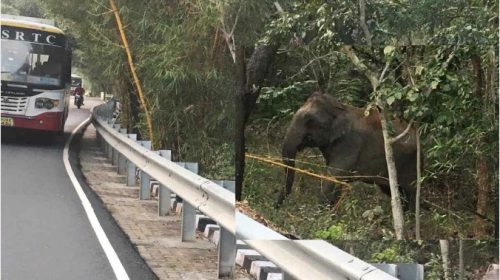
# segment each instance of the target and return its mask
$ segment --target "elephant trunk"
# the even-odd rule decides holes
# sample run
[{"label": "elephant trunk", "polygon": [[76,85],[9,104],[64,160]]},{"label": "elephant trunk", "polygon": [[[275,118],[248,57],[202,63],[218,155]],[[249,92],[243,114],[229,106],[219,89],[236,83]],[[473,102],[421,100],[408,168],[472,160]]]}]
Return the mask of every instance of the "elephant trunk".
[{"label": "elephant trunk", "polygon": [[[283,145],[282,152],[282,160],[284,164],[290,167],[295,167],[295,159],[297,152],[303,148],[302,139],[302,135],[297,135],[292,131],[288,131]],[[277,204],[278,207],[284,202],[285,197],[291,193],[291,189],[294,181],[295,170],[285,167],[285,185],[280,194]]]}]

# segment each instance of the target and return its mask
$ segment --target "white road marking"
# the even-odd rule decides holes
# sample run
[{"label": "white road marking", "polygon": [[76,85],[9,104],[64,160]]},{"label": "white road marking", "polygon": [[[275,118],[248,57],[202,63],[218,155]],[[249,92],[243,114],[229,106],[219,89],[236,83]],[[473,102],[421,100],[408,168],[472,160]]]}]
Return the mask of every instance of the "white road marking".
[{"label": "white road marking", "polygon": [[75,128],[72,132],[65,144],[63,155],[63,161],[69,177],[81,201],[90,223],[97,237],[100,244],[103,249],[114,272],[117,280],[130,280],[123,266],[99,222],[92,206],[85,194],[72,169],[69,160],[69,146],[75,134],[85,125],[90,122],[91,116]]}]

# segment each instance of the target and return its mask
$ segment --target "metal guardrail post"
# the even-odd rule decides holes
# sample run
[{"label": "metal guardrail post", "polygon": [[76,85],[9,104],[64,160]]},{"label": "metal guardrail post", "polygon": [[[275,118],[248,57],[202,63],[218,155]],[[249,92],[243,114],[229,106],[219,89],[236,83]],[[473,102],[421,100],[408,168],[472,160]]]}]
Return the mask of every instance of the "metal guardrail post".
[{"label": "metal guardrail post", "polygon": [[232,278],[234,274],[236,253],[236,237],[231,233],[225,229],[221,227],[220,232],[218,247],[218,275],[219,279],[221,278],[228,277]]},{"label": "metal guardrail post", "polygon": [[98,147],[101,147],[103,139],[102,138],[99,132],[96,130],[96,142]]},{"label": "metal guardrail post", "polygon": [[[236,237],[232,233],[221,227],[220,232],[218,246],[218,275],[219,279],[226,277],[233,278],[234,274],[236,253],[237,249],[236,244]],[[235,181],[225,181],[213,181],[217,184],[227,189],[231,190],[232,185],[232,193],[234,194]]]},{"label": "metal guardrail post", "polygon": [[[128,159],[127,160],[127,186],[135,186],[136,182],[136,166],[133,162]],[[135,141],[137,140],[137,134],[128,134],[128,138],[129,138]]]},{"label": "metal guardrail post", "polygon": [[[145,172],[144,173],[141,169],[140,174],[140,186],[139,199],[142,200],[149,200],[150,198],[150,186],[151,176]],[[151,141],[138,141],[138,143],[142,145],[144,147],[149,150],[151,150]]]},{"label": "metal guardrail post", "polygon": [[398,264],[398,275],[399,279],[404,280],[423,280],[424,278],[424,266],[421,264]]},{"label": "metal guardrail post", "polygon": [[282,274],[282,280],[296,280],[296,279],[292,277],[292,276],[287,273],[283,271]]},{"label": "metal guardrail post", "polygon": [[215,183],[232,192],[233,193],[235,193],[235,181],[231,180],[211,180]]},{"label": "metal guardrail post", "polygon": [[[181,234],[183,242],[187,241],[191,241],[195,240],[196,224],[196,209],[190,204],[185,200],[183,200],[182,211],[182,219]],[[178,165],[182,166],[187,169],[196,174],[198,174],[198,163],[189,163],[177,162]]]},{"label": "metal guardrail post", "polygon": [[109,143],[105,142],[104,144],[104,148],[103,150],[107,159],[108,155],[110,147]]},{"label": "metal guardrail post", "polygon": [[[117,173],[121,175],[126,174],[127,170],[127,160],[125,156],[119,153],[118,152],[118,157],[117,164],[118,162]],[[127,130],[126,128],[122,128],[118,131],[122,134],[127,134]]]},{"label": "metal guardrail post", "polygon": [[[160,216],[164,216],[169,214],[171,207],[171,196],[172,192],[167,187],[162,184],[160,184],[158,190],[158,215]],[[159,153],[159,155],[169,160],[171,160],[171,151],[169,150],[161,150],[157,152]]]},{"label": "metal guardrail post", "polygon": [[379,269],[392,276],[396,277],[401,280],[424,280],[424,268],[422,264],[417,264],[395,263],[397,264],[371,264],[375,267]]},{"label": "metal guardrail post", "polygon": [[102,149],[105,155],[107,156],[108,152],[108,148],[109,144],[108,145],[107,141],[103,141],[102,145]]},{"label": "metal guardrail post", "polygon": [[[113,155],[113,148],[110,143],[107,143],[107,156],[108,160],[112,161]],[[112,127],[112,120],[108,120],[108,125],[109,123]]]},{"label": "metal guardrail post", "polygon": [[101,134],[100,135],[101,141],[100,146],[101,150],[106,154],[107,154],[107,149],[106,151],[107,146],[106,148],[107,143]]},{"label": "metal guardrail post", "polygon": [[[118,166],[119,152],[115,149],[113,149],[112,154],[112,165]],[[119,124],[114,124],[113,127],[115,130],[119,132],[120,130],[121,125]]]}]

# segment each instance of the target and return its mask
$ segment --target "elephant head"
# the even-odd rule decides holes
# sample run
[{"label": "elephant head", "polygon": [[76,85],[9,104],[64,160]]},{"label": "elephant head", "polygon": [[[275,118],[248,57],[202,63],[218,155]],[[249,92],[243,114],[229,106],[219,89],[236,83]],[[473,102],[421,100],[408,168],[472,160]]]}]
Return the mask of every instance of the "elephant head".
[{"label": "elephant head", "polygon": [[[350,125],[348,108],[329,95],[320,92],[316,92],[311,95],[300,109],[296,112],[288,129],[284,141],[282,149],[282,160],[287,166],[294,167],[296,154],[307,147],[316,147],[320,149],[328,163],[328,159],[329,147],[346,133]],[[286,195],[290,194],[294,179],[295,171],[286,167],[286,177],[285,188],[286,192],[282,191],[278,200],[278,206],[281,205]]]}]

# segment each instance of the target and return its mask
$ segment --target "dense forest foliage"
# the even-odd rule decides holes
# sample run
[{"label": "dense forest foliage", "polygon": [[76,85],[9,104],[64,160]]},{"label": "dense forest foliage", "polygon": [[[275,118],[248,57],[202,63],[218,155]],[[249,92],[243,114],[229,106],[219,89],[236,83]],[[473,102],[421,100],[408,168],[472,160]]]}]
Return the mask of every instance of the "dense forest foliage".
[{"label": "dense forest foliage", "polygon": [[[422,239],[451,238],[493,238],[498,190],[498,118],[497,76],[498,58],[495,42],[497,35],[495,5],[491,1],[491,6],[470,2],[452,5],[433,1],[423,1],[419,3],[394,2],[366,3],[365,13],[361,15],[361,9],[350,2],[340,1],[326,4],[320,1],[304,2],[298,1],[285,8],[286,12],[271,20],[261,41],[280,44],[272,77],[262,89],[247,131],[249,152],[280,161],[284,134],[292,115],[312,92],[318,90],[331,94],[344,103],[360,107],[383,107],[390,119],[397,117],[408,122],[412,121],[419,132],[424,165],[422,172],[422,200],[427,206],[422,215]],[[355,184],[340,204],[327,206],[328,200],[324,198],[328,184],[305,175],[297,177],[299,183],[288,202],[280,209],[273,208],[277,193],[283,186],[283,170],[255,160],[247,166],[245,192],[246,200],[273,221],[302,237],[318,237],[336,239],[379,238],[393,236],[390,201],[371,186]],[[301,168],[313,170],[317,173],[328,174],[329,170],[318,151],[307,151],[296,162]],[[413,236],[415,218],[407,214],[405,218],[407,238]],[[371,77],[385,77],[376,83],[376,91]],[[356,44],[347,50],[344,44]]]},{"label": "dense forest foliage", "polygon": [[[420,136],[422,159],[421,182],[421,211],[417,218],[414,212],[404,212],[405,238],[415,238],[417,230],[421,239],[451,239],[474,238],[488,240],[467,243],[468,249],[479,257],[469,259],[467,265],[468,275],[496,261],[495,223],[498,219],[498,141],[498,1],[437,1],[357,0],[311,1],[289,0],[140,1],[116,0],[153,121],[154,147],[172,149],[175,160],[200,162],[203,176],[215,179],[235,178],[234,157],[241,153],[233,144],[242,136],[234,131],[239,124],[245,131],[247,153],[280,163],[283,140],[292,116],[313,92],[320,91],[331,95],[344,104],[378,110],[386,116],[392,136],[391,124],[397,118],[411,124]],[[387,249],[374,248],[389,243],[371,241],[373,246],[365,246],[362,240],[391,240],[395,238],[391,200],[372,185],[352,183],[338,204],[329,205],[328,194],[333,187],[326,181],[297,173],[292,194],[279,209],[274,206],[279,192],[283,188],[285,173],[282,167],[247,157],[241,201],[285,231],[300,238],[321,238],[335,243],[341,240],[361,240],[341,243],[367,259],[393,262],[420,259],[429,266],[426,279],[439,279],[439,245],[414,242],[389,245]],[[145,137],[147,128],[144,112],[140,110],[113,13],[107,0],[60,0],[16,1],[2,1],[2,13],[55,18],[59,26],[70,35],[74,48],[74,64],[93,84],[92,92],[104,91],[113,95],[124,104],[121,122]],[[307,149],[294,160],[298,168],[327,176],[332,172],[317,149]]]},{"label": "dense forest foliage", "polygon": [[[408,240],[400,241],[386,240],[375,242],[368,240],[344,241],[334,241],[333,244],[344,250],[370,262],[377,263],[419,263],[424,265],[425,279],[446,279],[443,265],[442,264],[442,252],[439,240],[421,241],[414,241]],[[448,243],[448,260],[447,269],[448,279],[481,279],[487,267],[475,265],[478,263],[493,263],[497,261],[494,257],[499,250],[494,241],[465,240],[461,241],[455,240]],[[461,257],[463,262],[460,262]],[[471,262],[468,260],[475,260]]]}]

